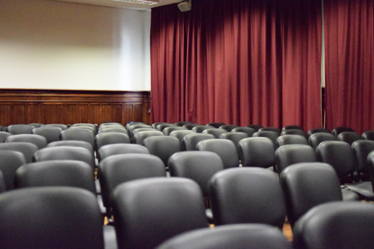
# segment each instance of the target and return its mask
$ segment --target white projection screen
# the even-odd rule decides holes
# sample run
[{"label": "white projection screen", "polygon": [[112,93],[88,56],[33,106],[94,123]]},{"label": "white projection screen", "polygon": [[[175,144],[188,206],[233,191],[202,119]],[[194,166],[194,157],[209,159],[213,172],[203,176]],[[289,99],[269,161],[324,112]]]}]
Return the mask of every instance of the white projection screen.
[{"label": "white projection screen", "polygon": [[150,91],[150,11],[139,11],[53,1],[37,0],[0,0],[0,88],[22,89],[101,90]]}]

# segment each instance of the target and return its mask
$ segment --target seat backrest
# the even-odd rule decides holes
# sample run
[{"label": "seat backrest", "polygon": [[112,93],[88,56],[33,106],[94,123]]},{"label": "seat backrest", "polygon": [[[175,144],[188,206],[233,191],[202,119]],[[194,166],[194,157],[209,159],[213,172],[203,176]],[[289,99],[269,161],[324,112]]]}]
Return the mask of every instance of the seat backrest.
[{"label": "seat backrest", "polygon": [[200,228],[208,227],[205,214],[205,210],[203,198],[201,191],[198,185],[190,179],[180,178],[164,178],[151,178],[131,181],[117,186],[114,190],[112,196],[113,214],[116,225],[117,242],[119,248],[143,248],[141,249],[153,248],[170,238],[180,233]]},{"label": "seat backrest", "polygon": [[353,142],[361,139],[361,137],[358,133],[351,131],[342,131],[344,132],[340,132],[337,137],[339,141],[343,141],[346,142],[351,145]]},{"label": "seat backrest", "polygon": [[293,145],[285,145],[278,148],[275,152],[276,163],[277,167],[278,173],[281,173],[284,169],[290,165],[298,163],[307,162],[317,162],[317,157],[315,151],[311,146],[307,145],[297,145],[291,144]]},{"label": "seat backrest", "polygon": [[355,154],[357,162],[357,171],[361,173],[368,173],[369,171],[368,156],[372,150],[373,152],[374,150],[374,141],[368,140],[358,140],[354,142],[353,142],[351,146]]},{"label": "seat backrest", "polygon": [[68,187],[39,187],[37,188],[26,188],[3,193],[0,198],[0,243],[2,248],[69,248],[73,249],[94,248],[100,249],[104,248],[102,218],[95,195],[84,189]]},{"label": "seat backrest", "polygon": [[223,129],[224,129],[229,132],[233,130],[235,128],[241,127],[240,126],[232,124],[225,124],[227,125],[222,125],[218,128]]},{"label": "seat backrest", "polygon": [[239,167],[239,158],[238,154],[237,147],[231,140],[225,139],[207,139],[199,142],[196,147],[200,151],[210,151],[216,153],[222,160],[224,167],[225,168]]},{"label": "seat backrest", "polygon": [[13,135],[11,133],[3,131],[0,131],[0,143],[3,143],[6,139],[7,137]]},{"label": "seat backrest", "polygon": [[100,127],[99,129],[99,133],[103,133],[112,132],[122,133],[128,135],[128,132],[125,127],[121,126],[103,126],[105,127]]},{"label": "seat backrest", "polygon": [[195,126],[192,128],[192,132],[193,131],[197,133],[203,133],[203,131],[207,129],[212,129],[216,127],[211,126],[197,125],[199,126]]},{"label": "seat backrest", "polygon": [[239,155],[241,162],[243,166],[250,166],[267,168],[275,165],[275,147],[273,143],[269,138],[263,137],[252,137],[243,139],[239,143]]},{"label": "seat backrest", "polygon": [[183,141],[184,136],[188,135],[189,134],[194,134],[195,132],[191,130],[175,130],[170,133],[170,136],[175,137],[180,141],[181,146],[181,150],[185,150],[184,144]]},{"label": "seat backrest", "polygon": [[291,136],[291,134],[300,135],[306,138],[307,136],[305,132],[301,129],[286,129],[288,130],[283,130],[281,134],[282,135],[286,135],[290,134]]},{"label": "seat backrest", "polygon": [[57,127],[62,129],[60,130],[66,130],[68,128],[67,125],[63,124],[46,124],[42,127]]},{"label": "seat backrest", "polygon": [[368,140],[374,140],[374,130],[370,131],[367,131],[363,132],[362,137],[363,139]]},{"label": "seat backrest", "polygon": [[293,226],[296,221],[311,208],[320,204],[333,201],[342,201],[342,194],[339,180],[333,168],[325,163],[316,162],[312,163],[300,163],[291,165],[280,173],[280,181],[285,194],[287,211],[287,216],[292,226]]},{"label": "seat backrest", "polygon": [[186,124],[190,124],[193,122],[187,121],[177,121],[179,122],[175,122],[174,125],[178,126],[182,126],[181,127]]},{"label": "seat backrest", "polygon": [[179,126],[175,127],[166,127],[163,131],[164,134],[167,135],[171,135],[169,134],[173,131],[180,130],[187,130],[189,129],[182,127]]},{"label": "seat backrest", "polygon": [[144,145],[149,151],[149,153],[158,157],[162,160],[165,166],[167,166],[169,158],[175,153],[181,151],[181,147],[180,142],[177,138],[169,136],[154,136],[148,138],[144,140]]},{"label": "seat backrest", "polygon": [[87,142],[91,144],[93,148],[95,148],[94,137],[94,133],[90,130],[85,129],[81,128],[76,128],[70,129],[64,130],[61,133],[61,140],[74,140],[83,141]]},{"label": "seat backrest", "polygon": [[26,161],[26,163],[28,163],[32,162],[35,152],[38,151],[38,147],[34,144],[27,142],[10,142],[6,143],[0,143],[0,151],[5,150],[11,150],[20,152],[23,154]]},{"label": "seat backrest", "polygon": [[177,152],[171,156],[168,162],[169,171],[171,176],[188,178],[195,181],[200,187],[203,193],[204,197],[208,197],[208,183],[211,177],[216,173],[224,169],[223,163],[220,157],[216,153],[207,151],[186,151],[182,152]]},{"label": "seat backrest", "polygon": [[353,202],[332,202],[316,206],[299,219],[293,230],[294,234],[294,248],[297,249],[301,248],[316,249],[345,248],[355,248],[366,249],[373,248],[374,224],[374,207],[371,203]]},{"label": "seat backrest", "polygon": [[280,133],[275,132],[277,131],[267,130],[260,130],[264,128],[262,128],[257,132],[256,132],[251,136],[254,137],[266,137],[270,139],[273,143],[275,146],[276,144],[276,140],[279,136]]},{"label": "seat backrest", "polygon": [[289,130],[295,130],[295,129],[299,130],[303,130],[303,128],[299,125],[287,125],[283,127],[282,130],[282,131]]},{"label": "seat backrest", "polygon": [[192,127],[199,126],[201,125],[197,124],[191,123],[193,124],[187,124],[183,125],[183,127],[188,129],[191,130],[194,128]]},{"label": "seat backrest", "polygon": [[308,130],[307,135],[309,138],[312,134],[317,133],[321,133],[319,132],[327,133],[331,133],[330,130],[329,130],[325,128],[316,128]]},{"label": "seat backrest", "polygon": [[162,131],[166,128],[169,127],[180,127],[170,123],[160,123],[162,124],[158,124],[156,127],[157,130]]},{"label": "seat backrest", "polygon": [[10,190],[14,189],[14,177],[18,168],[27,163],[24,156],[21,152],[17,151],[0,150],[0,170],[2,173],[5,185],[5,190]]},{"label": "seat backrest", "polygon": [[0,194],[5,192],[6,190],[6,185],[5,181],[4,176],[1,170],[0,171]]},{"label": "seat backrest", "polygon": [[[368,170],[370,174],[370,179],[373,187],[374,185],[374,151],[373,151],[369,153],[367,157],[368,169]],[[374,187],[373,190],[374,192]]]},{"label": "seat backrest", "polygon": [[141,145],[135,144],[126,144],[118,143],[120,144],[115,144],[105,145],[100,148],[98,152],[98,156],[99,160],[103,160],[108,157],[114,155],[123,154],[134,153],[149,154],[149,150],[145,147]]},{"label": "seat backrest", "polygon": [[189,134],[183,137],[183,141],[184,147],[186,151],[198,150],[196,146],[200,141],[208,139],[211,139],[216,138],[212,135],[210,134],[192,133],[194,134]]},{"label": "seat backrest", "polygon": [[337,141],[337,137],[330,133],[324,132],[318,132],[309,136],[308,141],[311,146],[315,149],[316,149],[319,144],[324,141]]},{"label": "seat backrest", "polygon": [[276,143],[277,147],[279,147],[285,145],[294,144],[309,145],[308,141],[304,136],[293,134],[285,134],[287,135],[282,135],[277,138]]},{"label": "seat backrest", "polygon": [[120,155],[114,155],[103,160],[101,162],[99,165],[98,172],[101,188],[104,205],[108,208],[110,207],[110,197],[111,193],[115,187],[122,183],[132,180],[144,178],[155,177],[159,177],[166,176],[165,168],[163,162],[157,157],[153,155],[145,154],[141,155],[137,154],[124,154]]},{"label": "seat backrest", "polygon": [[262,128],[264,127],[260,124],[252,124],[250,125],[245,126],[251,128],[253,128],[257,133],[257,131]]},{"label": "seat backrest", "polygon": [[93,148],[91,144],[85,141],[73,140],[59,140],[61,141],[57,141],[49,143],[47,146],[48,147],[65,146],[80,147],[84,148],[88,150],[93,154],[94,154],[94,152]]},{"label": "seat backrest", "polygon": [[245,138],[248,138],[248,134],[244,132],[235,132],[231,131],[231,132],[224,133],[220,135],[220,138],[225,139],[231,140],[235,145],[238,148],[239,141]]},{"label": "seat backrest", "polygon": [[336,127],[332,130],[332,134],[337,137],[341,132],[347,132],[345,131],[354,132],[354,130],[353,129],[349,127],[345,127],[341,126],[342,127]]},{"label": "seat backrest", "polygon": [[51,186],[66,186],[83,188],[95,194],[96,194],[94,179],[91,166],[84,162],[72,160],[52,160],[48,161],[38,162],[22,165],[17,171],[15,177],[15,187],[18,188]]},{"label": "seat backrest", "polygon": [[134,142],[137,144],[144,145],[144,140],[149,137],[154,136],[164,136],[164,133],[162,131],[158,131],[154,130],[156,131],[144,131],[138,132],[134,134]]},{"label": "seat backrest", "polygon": [[263,224],[237,224],[231,225],[216,227],[214,229],[204,228],[178,235],[161,244],[157,249],[211,249],[225,249],[229,248],[232,249],[255,248],[282,249],[291,249],[292,247],[290,242],[285,237],[279,229]]},{"label": "seat backrest", "polygon": [[221,134],[226,133],[227,133],[227,130],[216,128],[210,128],[203,130],[203,132],[201,133],[206,134],[210,134],[214,136],[215,138],[219,138]]},{"label": "seat backrest", "polygon": [[8,132],[12,134],[12,135],[23,134],[32,134],[32,131],[35,127],[31,125],[23,124],[16,124],[12,125],[9,125],[7,128]]},{"label": "seat backrest", "polygon": [[209,189],[212,207],[214,224],[218,225],[238,223],[259,223],[277,226],[283,226],[286,214],[286,208],[282,190],[277,175],[268,169],[254,168],[236,168],[223,170],[217,173],[212,177],[209,183]]},{"label": "seat backrest", "polygon": [[345,142],[339,141],[324,141],[318,145],[317,150],[317,156],[320,161],[330,164],[335,170],[339,178],[341,178],[353,173],[356,169],[357,164],[355,156],[353,150],[349,144]]},{"label": "seat backrest", "polygon": [[60,139],[60,134],[62,130],[62,128],[49,126],[50,127],[44,127],[34,128],[32,132],[35,134],[40,135],[46,138],[47,144],[48,144],[55,141],[59,141]]},{"label": "seat backrest", "polygon": [[95,141],[96,149],[99,150],[102,146],[110,144],[123,143],[129,143],[131,142],[129,137],[127,134],[118,132],[108,132],[106,133],[101,133],[96,135],[95,137]]},{"label": "seat backrest", "polygon": [[252,137],[252,135],[256,132],[255,129],[248,127],[237,127],[233,129],[232,128],[232,132],[243,132],[247,133],[248,137]]},{"label": "seat backrest", "polygon": [[281,133],[281,130],[279,128],[275,127],[263,127],[258,130],[260,131],[272,131],[277,133],[278,135],[278,137]]},{"label": "seat backrest", "polygon": [[225,123],[221,122],[213,122],[206,124],[208,126],[212,126],[216,128],[218,128],[223,125],[225,125]]},{"label": "seat backrest", "polygon": [[54,146],[52,147],[47,147],[43,149],[39,150],[34,154],[34,158],[35,162],[38,162],[52,160],[75,160],[82,161],[90,165],[92,170],[92,174],[94,174],[95,164],[94,157],[92,153],[87,149],[82,147],[68,146]]},{"label": "seat backrest", "polygon": [[9,142],[28,142],[36,145],[38,148],[39,149],[45,148],[47,145],[47,141],[45,137],[40,135],[32,134],[20,134],[16,135],[8,136],[5,141],[6,143]]}]

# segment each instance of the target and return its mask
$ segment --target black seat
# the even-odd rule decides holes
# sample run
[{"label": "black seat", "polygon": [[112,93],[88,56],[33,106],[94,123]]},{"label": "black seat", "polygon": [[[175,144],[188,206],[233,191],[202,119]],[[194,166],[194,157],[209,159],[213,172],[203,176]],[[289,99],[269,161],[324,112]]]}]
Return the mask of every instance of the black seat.
[{"label": "black seat", "polygon": [[211,179],[209,183],[209,189],[212,206],[214,225],[220,225],[238,223],[259,223],[272,225],[282,227],[285,220],[286,210],[283,194],[277,175],[268,169],[254,168],[234,168],[221,171],[215,174]]},{"label": "black seat", "polygon": [[260,129],[264,127],[260,124],[250,124],[252,125],[248,125],[245,127],[253,128],[255,131],[256,132]]},{"label": "black seat", "polygon": [[363,139],[368,140],[374,140],[374,132],[373,130],[371,131],[367,131],[363,132],[362,137]]},{"label": "black seat", "polygon": [[349,127],[339,126],[341,127],[336,127],[332,130],[332,134],[337,137],[341,132],[345,132],[350,131],[348,132],[353,132],[355,131],[351,128]]},{"label": "black seat", "polygon": [[73,140],[84,141],[90,143],[93,148],[95,149],[95,140],[94,133],[90,130],[81,128],[77,127],[79,128],[70,128],[61,132],[61,140]]},{"label": "black seat", "polygon": [[304,214],[313,207],[323,203],[334,201],[342,201],[342,194],[339,180],[333,168],[325,163],[316,162],[312,163],[299,163],[288,166],[280,175],[280,181],[285,194],[287,210],[287,216],[291,226]]},{"label": "black seat", "polygon": [[256,131],[255,129],[248,127],[238,127],[233,129],[232,128],[232,132],[244,132],[248,134],[248,137],[252,137],[252,136]]},{"label": "black seat", "polygon": [[276,142],[276,146],[279,147],[284,145],[295,144],[305,145],[309,145],[308,141],[305,137],[305,136],[294,134],[285,134],[287,135],[282,135],[277,138]]},{"label": "black seat", "polygon": [[355,154],[357,161],[357,172],[360,178],[365,180],[369,179],[370,167],[369,169],[368,156],[372,150],[373,152],[374,150],[374,141],[368,140],[358,140],[354,142],[353,142],[351,146]]},{"label": "black seat", "polygon": [[174,237],[161,244],[157,249],[225,249],[229,248],[232,249],[255,248],[280,249],[292,249],[291,243],[287,240],[279,229],[263,224],[237,224],[235,225],[228,225],[217,227],[213,229],[205,228],[181,234]]},{"label": "black seat", "polygon": [[227,125],[222,125],[218,128],[223,129],[224,129],[229,132],[230,132],[235,128],[237,128],[241,126],[230,124],[225,124]]},{"label": "black seat", "polygon": [[283,127],[282,130],[283,131],[288,130],[292,130],[296,129],[299,130],[303,130],[303,128],[299,125],[287,125]]},{"label": "black seat", "polygon": [[237,147],[231,140],[225,139],[207,139],[200,141],[197,145],[197,149],[200,151],[210,151],[215,153],[219,155],[223,163],[224,167],[225,168],[239,167],[239,158],[238,154]]},{"label": "black seat", "polygon": [[324,132],[318,132],[309,136],[308,141],[311,146],[315,149],[316,149],[319,144],[324,141],[337,141],[337,137],[330,133]]},{"label": "black seat", "polygon": [[141,145],[135,144],[126,144],[118,143],[120,144],[115,144],[105,145],[100,148],[98,152],[98,157],[101,161],[108,157],[114,155],[123,154],[134,153],[149,154],[149,150],[145,147]]},{"label": "black seat", "polygon": [[27,163],[26,162],[24,155],[20,152],[18,151],[14,151],[0,150],[0,171],[2,172],[2,176],[4,181],[4,186],[3,186],[6,191],[14,189],[14,177],[18,168]]},{"label": "black seat", "polygon": [[156,130],[152,131],[141,131],[134,134],[134,143],[142,145],[144,145],[144,140],[149,137],[156,136],[164,136],[164,133],[161,131]]},{"label": "black seat", "polygon": [[40,135],[32,134],[19,134],[15,135],[12,135],[7,137],[5,141],[5,143],[10,142],[28,142],[36,145],[38,148],[39,149],[45,148],[47,145],[47,141],[45,137]]},{"label": "black seat", "polygon": [[107,212],[108,217],[112,216],[111,215],[111,209],[110,196],[114,188],[120,184],[129,181],[137,179],[153,177],[159,177],[166,176],[165,167],[162,161],[158,157],[147,154],[143,154],[140,158],[139,154],[123,154],[121,155],[114,155],[109,157],[105,159],[99,164],[98,173],[102,192],[103,202]]},{"label": "black seat", "polygon": [[13,135],[11,133],[3,131],[0,131],[0,143],[3,143],[6,139],[7,137]]},{"label": "black seat", "polygon": [[23,124],[13,124],[15,125],[10,125],[7,127],[7,131],[13,135],[22,134],[32,134],[32,131],[35,127],[31,125]]},{"label": "black seat", "polygon": [[0,201],[0,240],[1,248],[67,248],[76,249],[95,248],[104,249],[103,226],[103,221],[95,195],[88,191],[83,189],[70,187],[37,187],[16,190],[1,194]]},{"label": "black seat", "polygon": [[281,133],[281,130],[279,128],[275,127],[263,127],[258,130],[260,131],[272,131],[277,133],[278,135],[278,137]]},{"label": "black seat", "polygon": [[192,128],[192,132],[193,131],[197,133],[203,133],[203,131],[207,129],[212,129],[216,127],[211,126],[197,125],[199,126],[195,126]]},{"label": "black seat", "polygon": [[60,134],[62,130],[61,128],[57,127],[48,127],[44,126],[44,127],[35,128],[32,130],[33,134],[41,135],[42,136],[46,138],[48,144],[55,141],[59,141],[60,139]]},{"label": "black seat", "polygon": [[203,130],[203,132],[201,133],[206,134],[210,134],[214,136],[215,138],[219,138],[221,134],[226,133],[227,133],[227,130],[216,128],[210,128]]},{"label": "black seat", "polygon": [[38,147],[34,144],[27,142],[10,142],[6,143],[0,143],[0,151],[7,150],[11,150],[20,152],[23,154],[26,161],[26,163],[28,163],[32,162],[35,152],[38,151]]},{"label": "black seat", "polygon": [[244,132],[235,132],[231,131],[231,132],[224,133],[220,135],[220,138],[225,139],[231,140],[235,145],[238,148],[239,141],[243,139],[248,138],[248,134]]},{"label": "black seat", "polygon": [[104,133],[101,133],[96,135],[95,138],[95,145],[97,150],[99,150],[102,146],[110,144],[123,143],[129,143],[131,142],[129,137],[128,135],[124,133],[114,132],[108,132]]},{"label": "black seat", "polygon": [[359,202],[333,202],[322,204],[313,208],[298,220],[293,230],[294,234],[294,248],[298,249],[304,248],[313,249],[350,248],[355,248],[366,249],[373,248],[374,224],[374,207],[372,204]]},{"label": "black seat", "polygon": [[329,130],[325,128],[316,128],[308,130],[307,135],[309,138],[312,134],[322,132],[327,133],[331,133],[330,130]]},{"label": "black seat", "polygon": [[180,233],[200,228],[208,227],[204,211],[204,204],[202,194],[198,185],[190,179],[180,178],[152,178],[135,180],[120,184],[114,190],[112,196],[113,213],[115,222],[118,245],[119,248],[154,248],[166,240]]},{"label": "black seat", "polygon": [[251,166],[258,167],[267,168],[271,167],[275,165],[275,147],[273,143],[269,138],[263,137],[253,137],[249,138],[242,139],[239,143],[239,155],[241,162],[243,166]]},{"label": "black seat", "polygon": [[168,136],[169,136],[171,132],[178,130],[187,130],[189,129],[182,127],[178,126],[176,127],[166,127],[163,131],[164,134]]},{"label": "black seat", "polygon": [[193,122],[187,121],[177,121],[179,122],[175,122],[174,125],[178,126],[182,126],[181,127],[186,124],[190,124]]},{"label": "black seat", "polygon": [[252,137],[264,137],[268,138],[272,141],[275,146],[276,144],[276,140],[279,136],[279,133],[275,132],[277,131],[267,130],[260,130],[263,129],[262,127],[261,129],[253,134]]},{"label": "black seat", "polygon": [[281,135],[290,135],[295,134],[293,135],[298,135],[302,136],[306,138],[307,136],[307,134],[301,129],[286,129],[288,130],[283,130],[281,133]]},{"label": "black seat", "polygon": [[192,133],[194,134],[189,134],[183,137],[183,141],[184,147],[186,151],[197,150],[198,150],[196,146],[200,141],[208,139],[211,139],[216,138],[212,135],[210,134]]},{"label": "black seat", "polygon": [[180,142],[177,138],[170,136],[154,136],[148,138],[144,140],[144,145],[149,151],[149,153],[158,157],[162,160],[165,166],[166,168],[170,157],[171,156],[175,153],[181,151],[181,147]]},{"label": "black seat", "polygon": [[225,123],[221,122],[213,122],[206,124],[208,126],[212,126],[216,128],[218,128],[223,125],[225,125]]},{"label": "black seat", "polygon": [[184,144],[183,141],[184,136],[188,135],[189,134],[194,134],[195,132],[191,130],[175,130],[170,133],[170,136],[175,137],[180,141],[181,146],[181,150],[185,150]]},{"label": "black seat", "polygon": [[358,133],[350,131],[343,131],[342,133],[341,131],[337,137],[339,141],[343,141],[346,142],[351,145],[354,142],[361,139],[361,137]]},{"label": "black seat", "polygon": [[315,151],[311,146],[307,145],[296,144],[293,144],[289,145],[285,145],[280,147],[275,151],[275,155],[277,168],[278,173],[281,173],[284,169],[290,165],[297,163],[306,162],[317,162],[317,157]]}]

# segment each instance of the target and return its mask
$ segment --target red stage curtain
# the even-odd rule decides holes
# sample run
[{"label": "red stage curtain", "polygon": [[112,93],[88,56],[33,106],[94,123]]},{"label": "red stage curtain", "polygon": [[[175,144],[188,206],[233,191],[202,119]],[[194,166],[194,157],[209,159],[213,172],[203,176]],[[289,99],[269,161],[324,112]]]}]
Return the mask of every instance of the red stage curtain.
[{"label": "red stage curtain", "polygon": [[374,0],[325,0],[325,31],[326,53],[326,111],[327,115],[326,120],[327,128],[331,129],[338,126],[347,126],[353,128],[356,132],[360,133],[367,130],[374,130],[374,30]]},{"label": "red stage curtain", "polygon": [[152,9],[151,38],[151,95],[152,121],[174,122],[178,120],[187,120],[202,124],[215,121],[243,125],[258,123],[267,126],[279,127],[289,124],[300,124],[306,128],[319,127],[321,122],[320,107],[320,61],[321,1],[307,0],[300,4],[298,0],[236,0],[230,1],[194,1],[192,12],[180,13],[175,5],[156,8]]}]

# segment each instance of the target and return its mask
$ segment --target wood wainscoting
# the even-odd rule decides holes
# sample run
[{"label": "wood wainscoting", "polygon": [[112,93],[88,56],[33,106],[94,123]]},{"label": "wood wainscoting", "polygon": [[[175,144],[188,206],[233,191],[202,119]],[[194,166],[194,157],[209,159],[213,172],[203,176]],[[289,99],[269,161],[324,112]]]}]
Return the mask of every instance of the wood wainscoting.
[{"label": "wood wainscoting", "polygon": [[13,124],[18,124],[41,123],[45,124],[54,123],[68,124],[81,123],[94,123],[99,124],[110,121],[125,124],[131,121],[137,121],[149,124],[150,92],[146,91],[94,91],[72,90],[37,90],[15,89],[0,89],[0,125],[5,126]]}]

